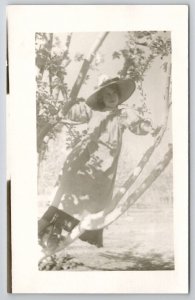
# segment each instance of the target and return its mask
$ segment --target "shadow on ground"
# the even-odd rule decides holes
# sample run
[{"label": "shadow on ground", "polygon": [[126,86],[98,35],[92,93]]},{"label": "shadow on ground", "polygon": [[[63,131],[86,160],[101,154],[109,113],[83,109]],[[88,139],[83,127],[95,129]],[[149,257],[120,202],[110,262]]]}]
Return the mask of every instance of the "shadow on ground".
[{"label": "shadow on ground", "polygon": [[[174,261],[173,257],[160,254],[152,251],[146,254],[136,253],[132,248],[128,251],[122,252],[122,253],[106,251],[97,252],[89,253],[88,251],[88,256],[79,257],[73,255],[67,254],[58,258],[56,257],[51,260],[46,262],[41,266],[39,266],[39,270],[56,270],[93,271],[151,271],[174,270]],[[90,258],[90,264],[89,261],[89,256]]]},{"label": "shadow on ground", "polygon": [[[101,254],[102,257],[106,258],[107,262],[101,269],[102,270],[111,270],[115,271],[124,270],[130,271],[131,270],[165,270],[174,270],[174,261],[173,257],[166,257],[163,255],[158,253],[152,252],[145,254],[134,254],[131,247],[131,250],[127,251],[123,253],[110,252],[102,253]],[[96,270],[97,269],[93,267],[90,269],[92,269]],[[114,267],[114,265],[118,265],[118,267]]]}]

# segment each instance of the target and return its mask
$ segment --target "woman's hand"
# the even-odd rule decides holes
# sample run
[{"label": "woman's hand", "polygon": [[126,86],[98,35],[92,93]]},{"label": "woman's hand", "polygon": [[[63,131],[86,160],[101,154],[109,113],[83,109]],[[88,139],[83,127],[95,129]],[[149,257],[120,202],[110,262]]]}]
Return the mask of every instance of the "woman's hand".
[{"label": "woman's hand", "polygon": [[151,120],[147,119],[149,120],[144,120],[146,121],[142,122],[140,126],[142,130],[144,130],[146,132],[150,133],[153,137],[157,136],[160,131],[162,127],[162,125],[160,125],[154,128],[152,125],[152,124]]},{"label": "woman's hand", "polygon": [[153,137],[157,136],[160,131],[162,127],[162,125],[160,125],[155,128],[153,128],[153,132],[152,130],[151,134]]},{"label": "woman's hand", "polygon": [[150,119],[147,119],[143,121],[140,123],[140,129],[147,133],[151,133],[151,132],[153,129],[152,123]]}]

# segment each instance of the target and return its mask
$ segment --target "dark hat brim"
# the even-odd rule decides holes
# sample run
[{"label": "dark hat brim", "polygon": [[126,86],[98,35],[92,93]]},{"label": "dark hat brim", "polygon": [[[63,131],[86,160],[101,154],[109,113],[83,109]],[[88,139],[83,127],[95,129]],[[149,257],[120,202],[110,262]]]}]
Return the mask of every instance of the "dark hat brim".
[{"label": "dark hat brim", "polygon": [[92,95],[90,95],[86,101],[87,105],[93,109],[96,110],[100,110],[100,107],[97,100],[98,100],[98,97],[97,97],[100,91],[101,91],[105,88],[113,85],[118,87],[120,95],[119,101],[119,105],[120,104],[127,100],[132,95],[135,90],[136,86],[134,81],[130,79],[118,79],[120,80],[115,80],[111,81],[107,84],[103,85],[103,86],[98,88]]}]

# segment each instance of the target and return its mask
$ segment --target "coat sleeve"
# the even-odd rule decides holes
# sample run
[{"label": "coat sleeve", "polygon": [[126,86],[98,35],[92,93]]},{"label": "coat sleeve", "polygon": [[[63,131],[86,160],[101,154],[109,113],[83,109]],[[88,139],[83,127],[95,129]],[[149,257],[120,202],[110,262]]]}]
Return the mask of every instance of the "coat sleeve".
[{"label": "coat sleeve", "polygon": [[126,119],[125,124],[128,129],[133,133],[137,135],[147,135],[148,133],[152,133],[154,129],[153,128],[152,122],[151,119],[140,116],[139,114],[132,110],[126,110],[126,111],[122,113],[123,118],[125,118]]}]

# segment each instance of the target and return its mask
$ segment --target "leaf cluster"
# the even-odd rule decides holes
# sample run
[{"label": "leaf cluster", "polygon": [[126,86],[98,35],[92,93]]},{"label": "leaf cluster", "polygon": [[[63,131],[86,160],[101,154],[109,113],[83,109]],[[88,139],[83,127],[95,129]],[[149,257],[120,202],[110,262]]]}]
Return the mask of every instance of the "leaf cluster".
[{"label": "leaf cluster", "polygon": [[122,69],[118,72],[119,76],[123,78],[130,78],[134,80],[137,84],[137,90],[139,91],[141,98],[141,103],[137,108],[134,104],[134,108],[141,114],[144,115],[144,113],[151,113],[147,108],[147,96],[144,91],[143,87],[143,83],[146,73],[150,68],[155,59],[159,56],[162,61],[162,68],[166,73],[167,67],[167,63],[164,59],[171,54],[171,41],[169,32],[145,31],[136,31],[134,32],[128,32],[126,37],[127,39],[125,48],[118,51],[114,51],[112,55],[113,59],[123,59],[123,65]]}]

